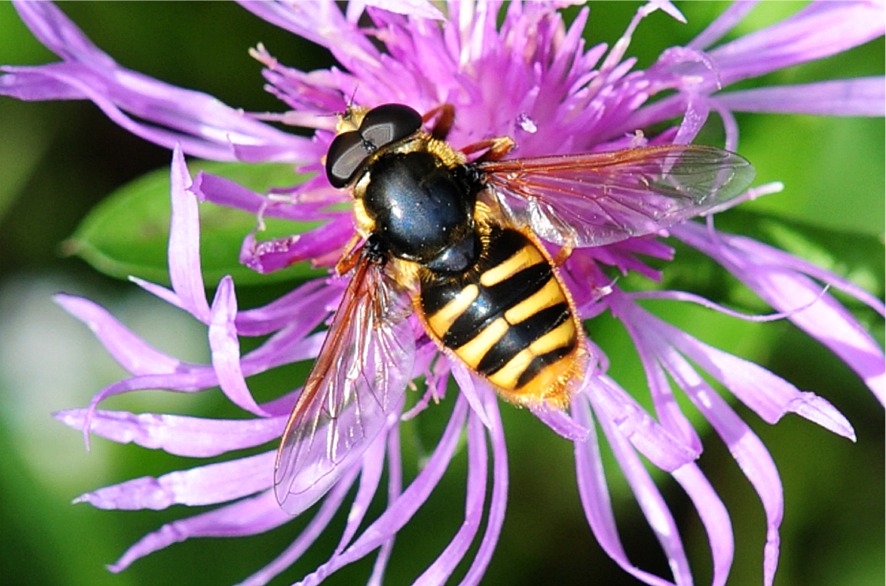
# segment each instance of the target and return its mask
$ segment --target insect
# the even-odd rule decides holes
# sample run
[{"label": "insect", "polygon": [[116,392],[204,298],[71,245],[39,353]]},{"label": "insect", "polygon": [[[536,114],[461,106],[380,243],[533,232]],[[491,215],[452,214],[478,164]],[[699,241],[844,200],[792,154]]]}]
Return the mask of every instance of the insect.
[{"label": "insect", "polygon": [[[600,153],[505,159],[515,144],[507,137],[486,140],[457,150],[444,141],[455,116],[451,106],[443,106],[423,116],[404,104],[386,104],[371,109],[351,108],[342,116],[325,162],[329,183],[353,194],[357,232],[336,267],[338,274],[353,272],[320,352],[289,419],[278,453],[275,471],[275,493],[282,508],[296,514],[314,502],[359,458],[400,409],[412,374],[415,336],[409,316],[415,312],[427,336],[447,355],[490,383],[503,398],[519,405],[566,406],[587,357],[582,324],[558,270],[575,247],[595,247],[654,232],[712,210],[742,193],[754,177],[753,167],[739,155],[714,147],[669,145]],[[562,247],[552,256],[541,240]]]}]

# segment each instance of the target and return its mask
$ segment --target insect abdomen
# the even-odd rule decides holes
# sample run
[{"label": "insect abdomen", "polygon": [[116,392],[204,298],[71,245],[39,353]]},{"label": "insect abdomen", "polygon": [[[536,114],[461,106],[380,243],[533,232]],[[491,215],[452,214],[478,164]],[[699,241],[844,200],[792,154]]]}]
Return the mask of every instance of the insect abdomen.
[{"label": "insect abdomen", "polygon": [[471,368],[494,384],[505,398],[520,404],[537,404],[543,400],[564,405],[568,400],[568,385],[580,369],[577,363],[580,354],[579,327],[570,301],[549,258],[535,242],[518,230],[493,226],[483,237],[483,250],[476,264],[470,271],[455,277],[430,273],[422,279],[420,301],[425,324],[430,334]]}]

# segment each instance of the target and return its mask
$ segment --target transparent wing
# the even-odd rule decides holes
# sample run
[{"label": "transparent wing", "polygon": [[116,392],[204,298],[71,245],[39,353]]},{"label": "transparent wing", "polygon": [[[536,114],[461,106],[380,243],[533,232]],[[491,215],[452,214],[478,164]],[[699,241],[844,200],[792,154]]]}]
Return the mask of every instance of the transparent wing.
[{"label": "transparent wing", "polygon": [[750,163],[739,155],[714,147],[695,145],[673,145],[599,153],[484,162],[479,164],[500,206],[516,222],[529,225],[542,238],[560,244],[570,241],[577,246],[598,246],[652,233],[698,215],[713,211],[744,192],[754,178],[754,171]]},{"label": "transparent wing", "polygon": [[286,426],[278,453],[275,469],[275,490],[277,499],[283,509],[293,514],[299,513],[318,500],[351,465],[361,458],[366,449],[384,428],[387,417],[398,408],[411,375],[414,355],[414,335],[407,317],[413,311],[410,297],[395,281],[385,274],[384,268],[363,256],[358,262],[354,275],[344,294],[317,359]]}]

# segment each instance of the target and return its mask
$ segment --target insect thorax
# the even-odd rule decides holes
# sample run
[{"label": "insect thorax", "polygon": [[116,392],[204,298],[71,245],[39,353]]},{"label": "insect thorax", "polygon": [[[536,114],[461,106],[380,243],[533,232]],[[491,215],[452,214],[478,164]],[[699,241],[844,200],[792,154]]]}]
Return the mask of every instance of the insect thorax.
[{"label": "insect thorax", "polygon": [[359,210],[370,222],[370,232],[375,235],[385,244],[392,255],[440,270],[454,272],[462,270],[474,261],[479,249],[473,218],[479,184],[464,165],[459,164],[449,167],[443,158],[431,149],[434,145],[425,143],[428,149],[395,149],[383,154],[374,160],[356,187],[355,194],[360,202]]}]

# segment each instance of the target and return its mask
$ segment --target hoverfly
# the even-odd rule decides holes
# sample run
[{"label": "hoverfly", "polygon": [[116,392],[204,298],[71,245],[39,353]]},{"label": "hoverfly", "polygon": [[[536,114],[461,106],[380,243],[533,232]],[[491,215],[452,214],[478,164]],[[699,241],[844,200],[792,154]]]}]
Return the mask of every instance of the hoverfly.
[{"label": "hoverfly", "polygon": [[[444,141],[455,115],[451,106],[443,106],[423,116],[408,106],[388,103],[371,109],[351,108],[341,118],[325,162],[328,180],[336,188],[347,188],[353,196],[357,232],[336,267],[338,274],[353,272],[318,357],[287,423],[275,465],[275,491],[282,508],[297,513],[317,499],[358,459],[399,410],[412,375],[415,338],[409,315],[416,313],[428,337],[447,355],[490,383],[503,398],[516,404],[565,406],[582,372],[586,354],[582,322],[557,270],[575,247],[594,247],[652,233],[714,209],[744,192],[754,176],[753,167],[742,157],[715,147],[670,145],[600,153],[504,159],[515,143],[506,137],[483,141],[457,150]],[[563,247],[553,257],[541,240]],[[422,127],[436,118],[433,128],[426,132]]]}]

